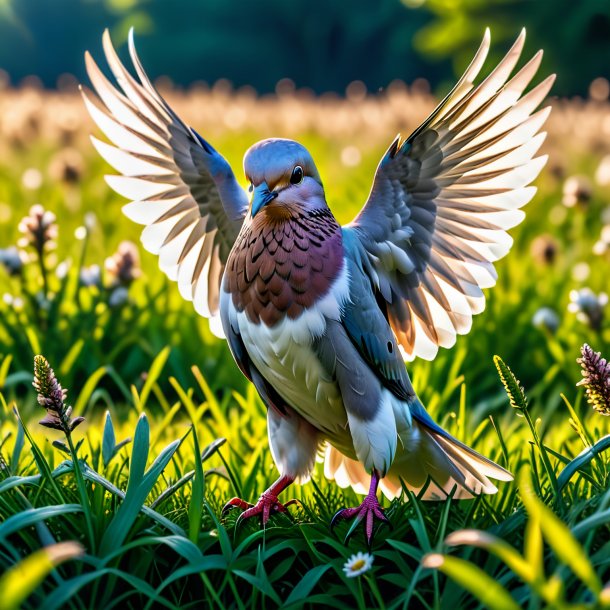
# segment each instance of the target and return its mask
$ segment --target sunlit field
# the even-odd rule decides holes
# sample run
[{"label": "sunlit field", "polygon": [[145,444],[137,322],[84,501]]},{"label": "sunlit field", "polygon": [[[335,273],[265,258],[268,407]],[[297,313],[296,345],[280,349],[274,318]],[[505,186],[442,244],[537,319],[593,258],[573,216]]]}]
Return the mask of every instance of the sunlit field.
[{"label": "sunlit field", "polygon": [[[431,362],[418,360],[407,365],[417,392],[432,414],[450,433],[513,472],[515,483],[500,483],[498,494],[469,501],[421,502],[410,493],[384,507],[393,527],[380,527],[369,550],[360,529],[346,541],[347,524],[330,531],[329,521],[339,508],[357,503],[357,495],[324,479],[321,460],[310,483],[285,492],[300,501],[261,530],[255,520],[236,526],[237,510],[221,516],[222,505],[234,495],[254,501],[277,475],[267,446],[265,406],[239,372],[227,348],[157,268],[157,259],[139,247],[139,228],[120,214],[124,201],[105,184],[103,176],[113,171],[98,157],[87,136],[97,133],[72,82],[56,93],[27,87],[0,91],[0,574],[0,606],[8,608],[298,608],[315,604],[337,608],[602,608],[610,605],[610,460],[607,452],[610,387],[594,409],[580,386],[582,344],[610,358],[610,332],[606,292],[610,287],[610,107],[606,81],[595,81],[588,100],[554,100],[543,151],[550,157],[523,223],[512,232],[514,247],[497,265],[498,283],[489,293],[486,310],[474,319],[472,331]],[[178,91],[159,85],[176,111],[239,169],[244,151],[259,138],[278,136],[295,138],[307,146],[318,164],[330,207],[342,223],[350,222],[366,199],[377,162],[398,131],[407,136],[435,106],[424,82],[408,87],[398,82],[374,97],[353,83],[344,98],[294,91],[286,81],[275,96],[257,97],[252,90],[231,90],[228,84]],[[44,355],[64,390],[77,426],[69,435],[37,401],[33,381],[34,355]],[[356,578],[343,565],[359,550],[373,555],[372,568]]]}]

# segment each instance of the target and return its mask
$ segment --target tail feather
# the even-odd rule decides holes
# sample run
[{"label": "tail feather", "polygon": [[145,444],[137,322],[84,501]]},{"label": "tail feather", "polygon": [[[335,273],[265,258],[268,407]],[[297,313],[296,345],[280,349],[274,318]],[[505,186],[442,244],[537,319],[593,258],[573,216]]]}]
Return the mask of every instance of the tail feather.
[{"label": "tail feather", "polygon": [[[492,494],[497,492],[497,488],[489,479],[509,481],[513,478],[509,472],[454,438],[434,423],[429,416],[422,417],[416,411],[410,429],[401,435],[401,441],[398,445],[396,455],[389,471],[381,481],[380,487],[385,496],[392,499],[402,494],[403,484],[417,495],[426,487],[421,497],[425,500],[442,500],[452,493],[454,498],[465,499],[483,493]],[[370,479],[362,464],[341,454],[337,449],[329,446],[326,453],[325,474],[329,479],[334,479],[340,487],[351,486],[358,493],[366,493]]]}]

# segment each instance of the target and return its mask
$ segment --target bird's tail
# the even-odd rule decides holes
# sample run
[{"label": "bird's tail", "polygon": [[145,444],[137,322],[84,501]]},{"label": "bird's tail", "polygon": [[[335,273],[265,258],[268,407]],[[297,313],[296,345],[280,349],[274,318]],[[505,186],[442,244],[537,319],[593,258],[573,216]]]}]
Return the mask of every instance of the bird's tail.
[{"label": "bird's tail", "polygon": [[[478,453],[446,432],[431,419],[420,404],[411,407],[413,424],[406,432],[401,434],[392,466],[380,483],[381,490],[390,500],[402,494],[403,484],[417,495],[426,487],[421,497],[425,500],[444,500],[454,489],[453,498],[464,499],[484,493],[492,494],[498,491],[489,478],[508,482],[513,479],[511,473]],[[360,463],[341,454],[336,448],[328,446],[325,462],[325,476],[335,480],[340,487],[350,486],[358,493],[367,493],[370,477]]]}]

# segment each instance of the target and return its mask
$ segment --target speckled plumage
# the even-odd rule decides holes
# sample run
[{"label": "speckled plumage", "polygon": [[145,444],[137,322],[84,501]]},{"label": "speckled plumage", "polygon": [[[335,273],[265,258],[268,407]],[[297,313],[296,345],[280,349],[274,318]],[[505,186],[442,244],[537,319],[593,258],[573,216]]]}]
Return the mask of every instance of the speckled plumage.
[{"label": "speckled plumage", "polygon": [[300,211],[291,206],[283,213],[276,213],[271,204],[252,220],[244,225],[228,258],[225,276],[225,288],[232,296],[233,302],[238,311],[245,311],[251,320],[273,326],[285,316],[295,319],[327,293],[332,282],[336,279],[343,261],[343,251],[340,227],[328,208],[309,212]]}]

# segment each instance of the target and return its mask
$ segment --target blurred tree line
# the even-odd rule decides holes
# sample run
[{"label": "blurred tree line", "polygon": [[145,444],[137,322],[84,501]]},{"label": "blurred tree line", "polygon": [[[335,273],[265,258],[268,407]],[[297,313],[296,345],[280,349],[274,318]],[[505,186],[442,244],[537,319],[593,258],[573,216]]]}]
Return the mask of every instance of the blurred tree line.
[{"label": "blurred tree line", "polygon": [[1,0],[0,5],[0,65],[16,83],[26,75],[37,74],[46,86],[54,86],[61,73],[70,73],[84,80],[82,53],[88,48],[99,57],[101,32],[108,26],[117,44],[124,42],[129,27],[135,26],[140,54],[153,75],[167,74],[181,86],[200,79],[212,83],[224,77],[236,86],[251,85],[261,93],[273,91],[278,80],[288,77],[299,87],[308,87],[317,92],[334,91],[342,93],[349,82],[361,79],[372,92],[397,78],[410,82],[424,75],[435,88],[445,88],[470,60],[486,26],[491,27],[494,55],[499,56],[524,24],[528,29],[528,51],[545,48],[545,70],[558,72],[557,94],[585,94],[590,82],[598,76],[608,76],[610,69],[610,0],[390,0]]}]

